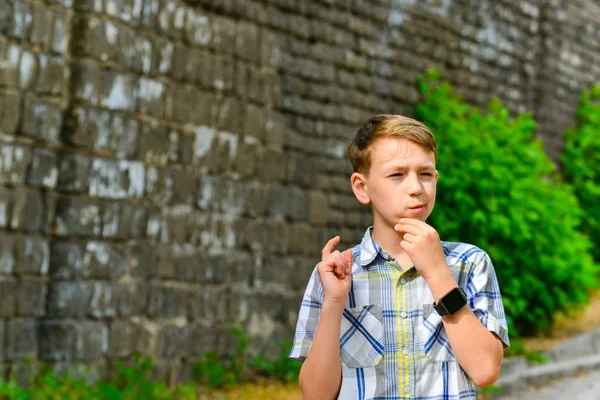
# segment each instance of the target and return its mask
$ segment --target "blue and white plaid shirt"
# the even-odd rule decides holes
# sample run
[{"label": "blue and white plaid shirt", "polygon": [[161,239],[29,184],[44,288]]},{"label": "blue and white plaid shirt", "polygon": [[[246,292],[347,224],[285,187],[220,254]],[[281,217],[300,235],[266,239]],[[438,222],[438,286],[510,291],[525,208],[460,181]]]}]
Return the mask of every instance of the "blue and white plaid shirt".
[{"label": "blue and white plaid shirt", "polygon": [[[409,399],[434,400],[477,399],[474,384],[459,365],[452,350],[441,318],[433,308],[434,299],[428,286],[414,266],[405,270],[372,240],[369,227],[360,245],[353,248],[352,285],[341,322],[340,344],[342,371],[342,383],[338,399],[381,400]],[[465,243],[441,242],[447,263],[457,282],[467,295],[469,305],[482,324],[497,335],[508,348],[509,342],[506,321],[497,279],[490,257],[479,248]],[[323,290],[316,268],[308,284],[300,310],[291,358],[303,361],[309,353],[318,323],[323,299]]]}]

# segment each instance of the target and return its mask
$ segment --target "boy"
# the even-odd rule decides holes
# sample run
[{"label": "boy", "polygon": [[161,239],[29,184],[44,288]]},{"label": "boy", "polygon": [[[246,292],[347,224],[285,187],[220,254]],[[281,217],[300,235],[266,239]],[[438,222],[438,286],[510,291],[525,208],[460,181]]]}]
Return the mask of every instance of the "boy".
[{"label": "boy", "polygon": [[497,281],[491,260],[485,252],[470,244],[441,242],[436,231],[425,222],[434,206],[438,176],[436,142],[430,130],[420,122],[399,115],[378,115],[365,122],[349,145],[348,152],[354,171],[350,179],[353,191],[360,203],[372,205],[373,226],[367,229],[360,245],[342,253],[332,250],[341,238],[334,237],[323,248],[322,259],[311,276],[301,306],[291,358],[303,361],[299,381],[305,400],[344,399],[476,399],[474,383],[480,387],[491,385],[498,377],[504,349],[509,346],[505,317]]}]

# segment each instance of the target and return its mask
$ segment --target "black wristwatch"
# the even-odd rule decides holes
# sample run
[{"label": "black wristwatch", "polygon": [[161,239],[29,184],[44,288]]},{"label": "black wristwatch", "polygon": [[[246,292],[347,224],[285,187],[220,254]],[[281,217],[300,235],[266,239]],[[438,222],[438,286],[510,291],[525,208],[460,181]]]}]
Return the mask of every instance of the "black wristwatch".
[{"label": "black wristwatch", "polygon": [[437,313],[441,316],[451,316],[463,307],[467,302],[467,298],[465,293],[462,288],[456,287],[449,292],[441,298],[437,304],[434,301],[433,306]]}]

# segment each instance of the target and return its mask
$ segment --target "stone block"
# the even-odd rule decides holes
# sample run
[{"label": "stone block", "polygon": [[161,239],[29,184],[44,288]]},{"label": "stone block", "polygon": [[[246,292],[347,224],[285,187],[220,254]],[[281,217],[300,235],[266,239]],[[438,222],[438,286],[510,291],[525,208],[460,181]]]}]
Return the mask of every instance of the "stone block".
[{"label": "stone block", "polygon": [[48,46],[52,31],[52,15],[49,9],[46,5],[35,3],[30,3],[32,20],[31,27],[29,34],[29,39],[31,43],[42,46],[44,48]]},{"label": "stone block", "polygon": [[48,307],[47,315],[51,318],[82,318],[86,316],[88,311],[91,298],[93,294],[93,288],[91,283],[87,282],[50,282],[47,301]]},{"label": "stone block", "polygon": [[89,241],[86,245],[83,265],[81,271],[81,278],[117,280],[126,274],[127,270],[127,256],[123,245],[115,243],[107,242]]},{"label": "stone block", "polygon": [[16,313],[17,301],[18,286],[16,281],[11,279],[10,279],[0,281],[0,296],[2,299],[2,305],[0,308],[0,317],[14,317]]},{"label": "stone block", "polygon": [[39,70],[36,88],[36,92],[40,94],[55,96],[62,94],[67,82],[67,75],[68,71],[63,58],[41,53],[39,56]]},{"label": "stone block", "polygon": [[[100,98],[102,73],[100,69],[94,64],[87,62],[74,62],[71,66],[72,95],[74,99],[93,105],[98,105]],[[80,121],[85,115],[79,115],[75,114],[71,117],[77,122],[82,123],[86,121]],[[74,113],[80,114],[85,113],[84,109],[76,107]]]},{"label": "stone block", "polygon": [[91,159],[86,155],[75,153],[59,152],[57,158],[59,172],[58,174],[57,189],[62,192],[73,193],[84,193],[88,192],[89,185],[89,181],[88,177],[91,169]]},{"label": "stone block", "polygon": [[14,320],[6,323],[6,340],[5,359],[8,361],[13,361],[22,360],[26,358],[31,358],[36,357],[38,353],[37,330],[36,322],[33,320]]},{"label": "stone block", "polygon": [[26,278],[22,278],[18,284],[17,315],[21,317],[40,317],[45,316],[47,287],[47,283],[39,279]]},{"label": "stone block", "polygon": [[260,52],[259,51],[259,30],[257,26],[251,23],[245,22],[241,22],[236,25],[235,48],[235,55],[242,60],[257,64],[258,64]]},{"label": "stone block", "polygon": [[32,158],[31,149],[23,146],[4,144],[6,143],[0,143],[0,184],[21,185],[25,183],[28,169]]},{"label": "stone block", "polygon": [[37,55],[33,53],[28,51],[24,51],[21,57],[19,67],[19,88],[22,90],[31,90],[35,88],[35,83],[37,82],[39,67],[38,59]]},{"label": "stone block", "polygon": [[35,232],[45,228],[45,212],[46,212],[41,192],[22,188],[18,188],[13,190],[13,199],[14,201],[12,209],[11,228],[18,231]]},{"label": "stone block", "polygon": [[228,92],[232,90],[234,79],[234,66],[235,64],[232,57],[224,56],[217,54],[212,57],[211,76],[211,84],[214,89],[218,91],[226,91]]},{"label": "stone block", "polygon": [[117,161],[101,159],[93,159],[89,176],[90,183],[89,190],[89,196],[115,199],[134,198],[140,198],[143,194],[145,168],[143,164],[139,162],[122,160]]},{"label": "stone block", "polygon": [[187,15],[185,26],[185,37],[190,44],[203,47],[208,45],[212,38],[212,29],[209,17],[199,9],[189,9]]},{"label": "stone block", "polygon": [[[63,54],[67,53],[68,48],[71,38],[71,17],[67,10],[53,10],[54,18],[54,22],[52,31],[51,50],[56,53]],[[69,2],[72,0],[63,0]]]},{"label": "stone block", "polygon": [[8,233],[0,232],[0,274],[5,275],[11,275],[16,267],[17,261],[16,247],[15,243],[19,237]]},{"label": "stone block", "polygon": [[60,144],[60,134],[63,123],[63,115],[59,105],[55,104],[27,95],[24,100],[23,111],[22,131],[23,135],[31,138],[41,140],[53,144]]},{"label": "stone block", "polygon": [[[116,204],[119,214],[118,219],[113,217],[113,220],[117,221],[115,232],[112,236],[120,238],[133,238],[146,236],[150,214],[150,209],[146,206],[135,204]],[[107,236],[106,226],[104,226],[103,235]],[[105,212],[103,217],[106,217],[107,212]]]},{"label": "stone block", "polygon": [[39,324],[38,336],[39,340],[39,355],[42,360],[48,361],[72,360],[77,338],[77,329],[75,321],[65,320],[41,320]]},{"label": "stone block", "polygon": [[281,62],[282,43],[283,39],[282,39],[272,31],[265,28],[263,28],[260,33],[260,38],[259,63],[261,65],[276,69],[278,68]]},{"label": "stone block", "polygon": [[88,321],[82,321],[77,323],[76,328],[76,339],[74,349],[74,358],[77,360],[87,361],[97,359],[107,354],[108,350],[108,328],[104,322]]},{"label": "stone block", "polygon": [[0,132],[10,136],[15,135],[19,127],[22,113],[22,100],[20,94],[8,93],[0,93]]},{"label": "stone block", "polygon": [[77,197],[63,197],[58,200],[56,212],[55,231],[58,236],[98,236],[102,233],[101,214],[102,216],[100,205],[89,199]]},{"label": "stone block", "polygon": [[185,355],[187,353],[188,345],[190,339],[189,334],[189,330],[187,327],[169,326],[164,329],[163,344],[161,355],[162,357],[172,358]]},{"label": "stone block", "polygon": [[121,74],[106,68],[101,79],[100,105],[112,110],[128,111],[133,112],[136,108],[136,103],[135,92],[138,84],[136,79],[134,76],[127,74]]},{"label": "stone block", "polygon": [[19,81],[19,68],[22,50],[19,46],[12,44],[2,44],[0,47],[0,60],[2,60],[2,67],[0,70],[0,87],[6,87],[15,88]]},{"label": "stone block", "polygon": [[134,278],[144,279],[153,275],[157,270],[159,253],[152,242],[141,240],[137,240],[129,243],[127,247],[127,258],[130,263],[130,275]]},{"label": "stone block", "polygon": [[129,357],[132,353],[138,338],[136,325],[128,321],[117,321],[110,322],[109,329],[109,341],[108,356],[118,358]]},{"label": "stone block", "polygon": [[[144,124],[140,126],[138,145],[139,158],[148,163],[164,166],[177,153],[176,144],[172,142],[176,139],[176,134],[171,136],[171,131],[162,125],[148,124]],[[149,166],[145,171],[148,172]]]},{"label": "stone block", "polygon": [[172,62],[174,54],[175,47],[174,43],[171,42],[164,38],[160,37],[155,37],[153,47],[154,49],[152,63],[152,72],[155,74],[167,75],[171,74],[172,70],[173,63]]},{"label": "stone block", "polygon": [[8,24],[2,31],[7,33],[9,37],[25,41],[27,38],[27,34],[30,30],[32,23],[32,7],[29,2],[21,1],[16,2],[12,2],[11,7],[12,7],[11,14],[12,18],[9,19]]},{"label": "stone block", "polygon": [[227,97],[220,100],[216,118],[216,129],[233,133],[239,133],[242,122],[240,117],[242,114],[242,105],[239,100],[234,97]]},{"label": "stone block", "polygon": [[166,89],[165,85],[159,81],[146,78],[141,78],[138,82],[138,86],[136,90],[136,97],[137,107],[139,112],[160,119],[164,118],[165,112],[165,102],[164,100]]},{"label": "stone block", "polygon": [[219,16],[215,16],[211,19],[212,35],[210,45],[215,51],[233,56],[235,53],[236,29],[236,21],[226,17]]},{"label": "stone block", "polygon": [[31,160],[27,173],[27,185],[47,189],[52,189],[56,187],[58,178],[57,155],[54,151],[46,149],[37,148],[33,150]]},{"label": "stone block", "polygon": [[116,284],[109,282],[93,282],[92,287],[92,294],[87,312],[88,316],[94,319],[100,319],[113,318],[117,316],[117,288]]},{"label": "stone block", "polygon": [[58,242],[54,241],[50,247],[50,258],[49,275],[56,280],[73,280],[81,276],[84,263],[85,249],[84,243],[76,242]]},{"label": "stone block", "polygon": [[148,293],[148,288],[145,283],[133,284],[121,284],[117,286],[117,307],[119,316],[124,317],[146,315],[146,308]]},{"label": "stone block", "polygon": [[189,121],[198,127],[206,126],[207,127],[213,127],[217,118],[217,114],[219,110],[219,103],[217,100],[217,96],[213,93],[197,90],[196,90],[191,93],[191,99]]},{"label": "stone block", "polygon": [[24,275],[47,276],[49,269],[51,255],[49,242],[45,237],[31,236],[16,236],[14,239],[15,260],[14,269],[15,273],[22,276]]}]

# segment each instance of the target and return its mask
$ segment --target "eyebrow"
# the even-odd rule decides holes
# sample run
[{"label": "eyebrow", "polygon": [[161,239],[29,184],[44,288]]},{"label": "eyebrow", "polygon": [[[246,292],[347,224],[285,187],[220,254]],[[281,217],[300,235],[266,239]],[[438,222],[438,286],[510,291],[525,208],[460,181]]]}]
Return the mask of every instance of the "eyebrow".
[{"label": "eyebrow", "polygon": [[[410,169],[410,166],[399,164],[393,164],[385,167],[387,168],[385,169],[404,169],[402,170]],[[427,169],[431,169],[435,170],[435,165],[431,164],[421,164],[423,165],[418,165],[417,164],[416,169],[420,170]]]}]

